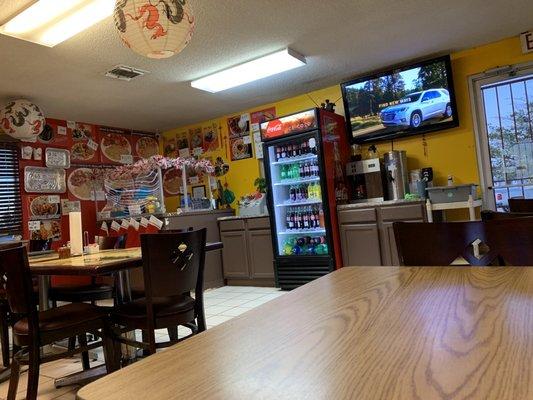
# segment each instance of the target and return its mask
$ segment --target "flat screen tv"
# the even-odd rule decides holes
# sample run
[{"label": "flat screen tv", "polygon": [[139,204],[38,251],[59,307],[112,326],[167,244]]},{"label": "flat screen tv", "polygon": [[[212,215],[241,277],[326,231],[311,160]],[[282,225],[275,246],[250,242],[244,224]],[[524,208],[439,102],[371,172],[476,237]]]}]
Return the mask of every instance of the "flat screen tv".
[{"label": "flat screen tv", "polygon": [[350,141],[354,143],[394,139],[458,126],[458,121],[450,60],[449,55],[367,75],[346,82],[341,85]]}]

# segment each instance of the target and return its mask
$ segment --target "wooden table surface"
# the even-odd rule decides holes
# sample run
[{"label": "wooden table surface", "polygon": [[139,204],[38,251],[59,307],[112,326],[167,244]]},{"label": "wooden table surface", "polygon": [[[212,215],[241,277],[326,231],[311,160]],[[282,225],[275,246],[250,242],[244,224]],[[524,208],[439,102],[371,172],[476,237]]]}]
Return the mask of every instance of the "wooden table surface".
[{"label": "wooden table surface", "polygon": [[330,274],[192,338],[86,386],[79,391],[78,398],[84,400],[130,400],[134,398],[167,399],[386,399],[469,399],[520,400],[533,399],[533,267],[484,268],[480,267],[348,267]]},{"label": "wooden table surface", "polygon": [[[142,266],[142,253],[140,247],[128,249],[121,249],[105,250],[98,253],[81,256],[76,256],[60,260],[57,253],[48,254],[41,256],[34,256],[29,258],[30,269],[33,275],[104,275],[130,268]],[[206,251],[216,250],[222,248],[222,242],[212,242],[206,244]]]}]

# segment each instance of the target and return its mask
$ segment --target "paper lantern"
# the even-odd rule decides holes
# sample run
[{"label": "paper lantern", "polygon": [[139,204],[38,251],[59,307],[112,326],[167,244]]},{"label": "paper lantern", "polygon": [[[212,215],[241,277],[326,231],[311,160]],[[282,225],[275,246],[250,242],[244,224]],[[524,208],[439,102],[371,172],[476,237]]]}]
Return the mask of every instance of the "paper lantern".
[{"label": "paper lantern", "polygon": [[19,99],[8,103],[5,108],[0,111],[0,125],[2,130],[7,134],[19,140],[32,142],[36,141],[37,137],[42,131],[45,125],[45,118],[39,107],[27,100]]},{"label": "paper lantern", "polygon": [[115,25],[124,44],[132,50],[141,55],[151,58],[161,59],[170,57],[182,51],[190,41],[195,27],[195,21],[189,0],[160,0],[156,1],[142,0],[117,0],[114,13]]}]

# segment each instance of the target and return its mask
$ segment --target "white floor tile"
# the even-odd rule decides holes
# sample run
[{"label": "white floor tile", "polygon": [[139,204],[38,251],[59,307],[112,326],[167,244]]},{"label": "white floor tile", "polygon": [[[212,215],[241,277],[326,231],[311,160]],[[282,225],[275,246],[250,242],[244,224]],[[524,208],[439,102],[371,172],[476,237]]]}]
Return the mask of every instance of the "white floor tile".
[{"label": "white floor tile", "polygon": [[207,317],[207,324],[211,326],[214,326],[225,322],[232,319],[234,317],[229,316],[225,316],[217,315],[218,316]]},{"label": "white floor tile", "polygon": [[205,314],[211,316],[220,314],[234,307],[235,306],[223,305],[218,305],[216,306],[211,306],[205,307]]},{"label": "white floor tile", "polygon": [[223,302],[229,299],[226,298],[210,297],[211,298],[206,298],[204,301],[204,306],[214,306],[218,305]]},{"label": "white floor tile", "polygon": [[253,309],[254,308],[242,307],[236,307],[229,310],[224,312],[225,313],[220,314],[220,316],[230,316],[232,317],[240,315],[244,313]]},{"label": "white floor tile", "polygon": [[248,299],[242,299],[238,297],[235,298],[226,300],[218,305],[223,307],[226,306],[236,307],[237,306],[241,306],[245,303],[249,301]]}]

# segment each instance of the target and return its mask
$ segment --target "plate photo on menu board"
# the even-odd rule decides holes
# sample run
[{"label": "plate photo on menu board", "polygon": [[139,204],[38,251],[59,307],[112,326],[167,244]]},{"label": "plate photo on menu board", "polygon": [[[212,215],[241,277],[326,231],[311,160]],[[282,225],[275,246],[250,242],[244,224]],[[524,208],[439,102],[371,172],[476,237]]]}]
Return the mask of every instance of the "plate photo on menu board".
[{"label": "plate photo on menu board", "polygon": [[93,170],[90,168],[77,168],[72,171],[69,175],[67,183],[68,184],[69,192],[79,200],[89,201],[94,199],[94,193],[95,183],[93,177]]},{"label": "plate photo on menu board", "polygon": [[182,189],[182,174],[180,170],[174,169],[169,169],[164,173],[163,180],[163,187],[166,193],[172,195],[176,195],[181,193]]},{"label": "plate photo on menu board", "polygon": [[142,158],[149,158],[158,154],[159,154],[159,146],[158,142],[155,138],[148,136],[142,136],[138,138],[136,143],[135,148],[137,155]]},{"label": "plate photo on menu board", "polygon": [[40,219],[59,218],[59,204],[50,202],[50,199],[57,196],[42,195],[38,196],[30,196],[28,200],[31,217],[36,219]]},{"label": "plate photo on menu board", "polygon": [[89,146],[87,142],[77,142],[72,145],[71,152],[71,159],[74,161],[88,161],[93,159],[96,153],[94,149]]},{"label": "plate photo on menu board", "polygon": [[121,163],[123,159],[123,156],[131,156],[132,152],[131,144],[125,136],[120,134],[112,133],[104,133],[101,139],[101,146],[102,154],[108,159],[114,162]]}]

